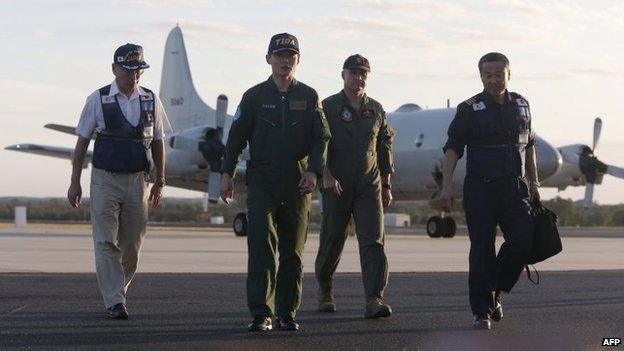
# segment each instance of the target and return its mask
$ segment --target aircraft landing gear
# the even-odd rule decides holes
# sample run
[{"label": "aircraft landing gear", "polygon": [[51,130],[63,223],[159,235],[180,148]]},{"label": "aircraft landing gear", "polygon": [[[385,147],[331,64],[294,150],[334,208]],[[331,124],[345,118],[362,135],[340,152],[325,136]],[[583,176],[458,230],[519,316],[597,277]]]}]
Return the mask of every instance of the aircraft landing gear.
[{"label": "aircraft landing gear", "polygon": [[247,236],[247,220],[246,213],[241,212],[236,215],[233,221],[233,229],[236,236],[242,237]]},{"label": "aircraft landing gear", "polygon": [[442,217],[440,216],[434,216],[429,218],[426,225],[427,234],[433,238],[437,238],[441,237],[450,238],[454,237],[456,230],[456,224],[453,218],[449,216]]}]

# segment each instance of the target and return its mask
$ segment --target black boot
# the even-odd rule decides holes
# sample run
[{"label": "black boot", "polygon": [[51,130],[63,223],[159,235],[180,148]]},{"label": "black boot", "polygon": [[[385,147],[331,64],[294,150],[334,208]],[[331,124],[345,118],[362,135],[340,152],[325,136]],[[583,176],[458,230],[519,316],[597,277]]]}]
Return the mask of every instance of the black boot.
[{"label": "black boot", "polygon": [[250,332],[256,332],[260,331],[261,332],[270,331],[272,328],[272,321],[270,317],[262,316],[254,316],[253,320],[252,321],[248,326],[249,333]]}]

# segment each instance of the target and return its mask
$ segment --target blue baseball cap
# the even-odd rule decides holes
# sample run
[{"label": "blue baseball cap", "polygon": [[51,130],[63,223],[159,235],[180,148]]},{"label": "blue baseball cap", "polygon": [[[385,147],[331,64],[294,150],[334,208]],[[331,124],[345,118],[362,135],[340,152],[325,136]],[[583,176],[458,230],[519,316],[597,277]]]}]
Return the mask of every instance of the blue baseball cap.
[{"label": "blue baseball cap", "polygon": [[143,49],[141,46],[134,44],[128,43],[121,46],[115,51],[113,58],[113,63],[117,64],[126,69],[131,70],[145,69],[151,67],[144,61],[143,54]]}]

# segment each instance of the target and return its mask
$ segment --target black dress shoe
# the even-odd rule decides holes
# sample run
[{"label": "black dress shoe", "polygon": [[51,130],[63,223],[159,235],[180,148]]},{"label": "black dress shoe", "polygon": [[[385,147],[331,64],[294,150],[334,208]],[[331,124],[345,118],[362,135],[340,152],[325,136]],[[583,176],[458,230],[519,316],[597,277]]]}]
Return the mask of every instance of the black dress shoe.
[{"label": "black dress shoe", "polygon": [[109,318],[114,319],[128,319],[129,315],[125,305],[122,303],[118,303],[112,307],[108,308],[108,314]]},{"label": "black dress shoe", "polygon": [[299,329],[299,324],[295,322],[295,320],[291,317],[278,317],[277,320],[277,328],[281,330],[290,331],[298,331]]},{"label": "black dress shoe", "polygon": [[475,329],[484,330],[490,330],[491,328],[491,322],[490,318],[486,315],[474,315],[473,326]]},{"label": "black dress shoe", "polygon": [[494,321],[498,322],[502,319],[503,315],[503,311],[500,296],[500,292],[495,293],[495,304],[494,309],[491,315],[491,319]]},{"label": "black dress shoe", "polygon": [[251,332],[256,332],[260,331],[261,332],[268,331],[272,329],[272,321],[270,317],[262,316],[254,316],[253,320],[252,321],[248,326],[248,331]]}]

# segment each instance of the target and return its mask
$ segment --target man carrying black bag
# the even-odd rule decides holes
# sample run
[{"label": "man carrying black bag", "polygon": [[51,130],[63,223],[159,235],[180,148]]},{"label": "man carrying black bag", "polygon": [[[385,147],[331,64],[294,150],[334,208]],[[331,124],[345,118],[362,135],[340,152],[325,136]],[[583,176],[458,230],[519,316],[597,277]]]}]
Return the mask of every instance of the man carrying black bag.
[{"label": "man carrying black bag", "polygon": [[[531,116],[528,101],[520,95],[507,90],[510,77],[509,60],[502,54],[493,52],[485,55],[479,60],[478,67],[485,91],[470,98],[459,105],[455,116],[448,129],[448,142],[444,145],[442,207],[446,212],[451,208],[452,178],[457,162],[467,147],[466,177],[464,181],[463,201],[471,246],[469,257],[469,299],[474,318],[473,326],[478,329],[491,329],[491,321],[500,321],[503,316],[500,293],[511,291],[526,264],[526,258],[533,246],[533,218],[530,213],[530,201],[539,201],[536,155],[533,135],[531,131]],[[497,255],[495,248],[496,229],[498,225],[506,239]]]}]

